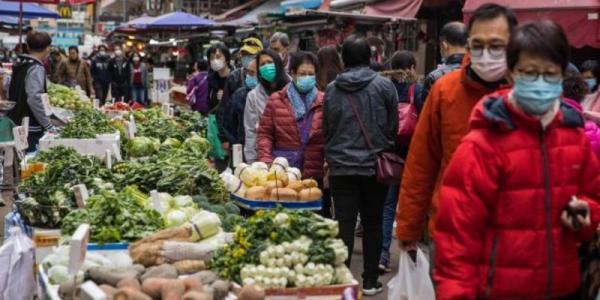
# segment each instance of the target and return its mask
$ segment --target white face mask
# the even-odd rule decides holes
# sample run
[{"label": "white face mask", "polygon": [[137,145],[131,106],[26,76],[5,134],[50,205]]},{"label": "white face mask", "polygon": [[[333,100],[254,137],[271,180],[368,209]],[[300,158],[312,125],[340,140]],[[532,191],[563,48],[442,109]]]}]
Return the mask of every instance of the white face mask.
[{"label": "white face mask", "polygon": [[224,60],[220,59],[213,59],[210,63],[213,71],[217,72],[223,69],[225,66]]},{"label": "white face mask", "polygon": [[140,61],[140,58],[138,57],[133,57],[133,62],[137,62],[136,63]]},{"label": "white face mask", "polygon": [[121,56],[122,54],[122,50],[115,50],[115,52],[114,52],[116,56]]},{"label": "white face mask", "polygon": [[474,72],[482,79],[487,82],[496,82],[500,80],[505,76],[507,69],[506,60],[506,56],[505,54],[498,58],[494,58],[490,56],[489,50],[485,48],[482,55],[478,57],[471,56],[471,67]]}]

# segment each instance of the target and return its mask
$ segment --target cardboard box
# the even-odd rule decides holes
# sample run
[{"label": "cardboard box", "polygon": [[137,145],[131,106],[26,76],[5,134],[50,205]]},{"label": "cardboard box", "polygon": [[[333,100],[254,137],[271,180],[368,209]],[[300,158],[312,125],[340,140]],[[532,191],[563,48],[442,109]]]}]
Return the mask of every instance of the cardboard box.
[{"label": "cardboard box", "polygon": [[61,139],[56,136],[47,134],[42,137],[39,142],[39,146],[41,151],[53,148],[53,147],[62,146],[74,148],[78,153],[82,154],[93,155],[103,159],[106,154],[106,150],[110,150],[118,161],[122,160],[120,149],[120,135],[118,132],[113,134],[107,134],[99,135],[94,139]]}]

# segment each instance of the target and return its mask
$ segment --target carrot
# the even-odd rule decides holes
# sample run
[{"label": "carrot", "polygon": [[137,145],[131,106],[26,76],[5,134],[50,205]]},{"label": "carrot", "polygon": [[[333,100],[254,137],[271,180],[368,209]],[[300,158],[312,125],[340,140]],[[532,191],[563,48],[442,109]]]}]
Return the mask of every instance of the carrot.
[{"label": "carrot", "polygon": [[138,291],[128,287],[124,287],[126,288],[120,288],[115,294],[113,299],[116,300],[152,300],[152,298],[140,291]]},{"label": "carrot", "polygon": [[167,282],[162,285],[162,300],[180,300],[184,294],[185,292],[185,286],[182,280],[168,280]]},{"label": "carrot", "polygon": [[142,290],[145,294],[149,295],[152,299],[159,300],[161,299],[161,293],[163,284],[167,282],[168,280],[169,279],[155,278],[150,278],[145,280],[144,279],[142,286]]}]

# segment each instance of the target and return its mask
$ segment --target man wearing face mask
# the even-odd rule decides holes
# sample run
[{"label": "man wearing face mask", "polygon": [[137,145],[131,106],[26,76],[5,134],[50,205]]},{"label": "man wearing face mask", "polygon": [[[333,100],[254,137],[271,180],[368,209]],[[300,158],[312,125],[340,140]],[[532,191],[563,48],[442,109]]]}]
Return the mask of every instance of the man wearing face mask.
[{"label": "man wearing face mask", "polygon": [[98,47],[98,52],[92,62],[91,68],[91,72],[94,80],[94,87],[97,99],[98,99],[101,106],[105,103],[109,88],[110,84],[110,78],[108,68],[110,58],[107,52],[106,46],[102,45]]},{"label": "man wearing face mask", "polygon": [[70,46],[68,49],[69,53],[68,60],[63,62],[59,67],[58,72],[58,80],[60,84],[72,87],[79,86],[85,92],[88,97],[91,97],[93,88],[93,84],[89,66],[87,62],[83,61],[79,56],[79,51],[77,46]]},{"label": "man wearing face mask", "polygon": [[112,97],[114,98],[114,101],[122,101],[126,102],[129,100],[127,96],[128,94],[130,77],[129,73],[128,62],[124,55],[123,50],[119,47],[115,47],[114,53],[114,57],[109,60],[108,69]]},{"label": "man wearing face mask", "polygon": [[270,49],[276,51],[279,55],[282,60],[286,70],[289,74],[289,58],[288,60],[290,41],[289,37],[286,33],[280,32],[275,32],[270,39]]},{"label": "man wearing face mask", "polygon": [[56,133],[56,128],[51,124],[50,119],[46,114],[42,100],[42,96],[47,93],[46,76],[46,72],[42,62],[49,55],[50,51],[51,38],[47,33],[34,31],[29,33],[26,40],[29,48],[29,54],[23,54],[20,61],[14,66],[9,91],[10,100],[16,103],[15,107],[8,112],[8,116],[15,124],[21,124],[23,117],[29,117],[29,131],[27,140],[29,145],[28,152],[35,151],[40,138],[43,136],[44,132],[51,132]]},{"label": "man wearing face mask", "polygon": [[254,59],[247,64],[244,70],[245,73],[243,86],[236,90],[226,103],[224,108],[222,121],[223,125],[222,132],[225,141],[231,145],[238,144],[244,144],[244,110],[248,93],[258,85],[257,69],[256,64],[256,60]]},{"label": "man wearing face mask", "polygon": [[463,136],[467,133],[469,117],[473,108],[483,96],[496,90],[506,84],[506,50],[512,29],[517,25],[516,15],[510,9],[496,4],[484,4],[475,11],[468,26],[468,55],[463,62],[463,67],[444,76],[433,85],[420,116],[410,147],[401,184],[397,214],[397,237],[401,247],[413,248],[422,237],[427,217],[432,209],[429,227],[431,232],[434,228],[439,188],[444,171]]},{"label": "man wearing face mask", "polygon": [[452,22],[445,25],[440,32],[440,54],[443,61],[437,68],[426,76],[423,82],[423,90],[419,99],[415,103],[418,111],[421,111],[433,84],[444,75],[459,68],[463,60],[467,45],[467,28],[462,22]]}]

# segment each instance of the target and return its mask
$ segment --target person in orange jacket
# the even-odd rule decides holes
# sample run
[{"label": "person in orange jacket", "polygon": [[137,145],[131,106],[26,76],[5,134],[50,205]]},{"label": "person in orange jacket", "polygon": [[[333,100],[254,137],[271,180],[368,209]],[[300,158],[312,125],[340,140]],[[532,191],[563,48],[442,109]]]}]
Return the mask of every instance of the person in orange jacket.
[{"label": "person in orange jacket", "polygon": [[468,26],[468,53],[463,61],[463,66],[439,79],[433,86],[423,108],[410,147],[402,178],[396,219],[397,223],[397,237],[401,248],[413,248],[421,238],[425,227],[425,220],[432,209],[432,214],[429,229],[433,231],[438,195],[438,191],[444,171],[459,143],[468,130],[468,122],[471,112],[477,103],[483,96],[496,90],[507,83],[505,79],[506,71],[506,49],[512,29],[518,24],[513,10],[496,4],[484,4],[475,11]]}]

